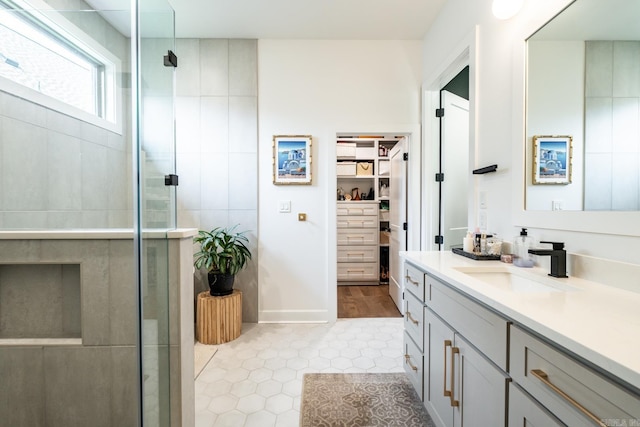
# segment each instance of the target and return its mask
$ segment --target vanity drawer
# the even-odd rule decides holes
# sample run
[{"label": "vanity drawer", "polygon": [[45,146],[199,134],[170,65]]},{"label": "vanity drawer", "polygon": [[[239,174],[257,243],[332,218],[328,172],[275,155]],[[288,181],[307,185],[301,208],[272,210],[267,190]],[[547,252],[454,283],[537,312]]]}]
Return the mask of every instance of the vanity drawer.
[{"label": "vanity drawer", "polygon": [[341,246],[356,245],[377,245],[378,243],[379,229],[338,229],[337,234],[337,245]]},{"label": "vanity drawer", "polygon": [[423,400],[423,364],[424,358],[422,353],[415,344],[406,331],[404,332],[404,367],[407,374],[421,400]]},{"label": "vanity drawer", "polygon": [[405,292],[404,309],[404,329],[413,340],[416,345],[422,353],[424,350],[424,314],[423,303],[417,299],[414,295],[409,292]]},{"label": "vanity drawer", "polygon": [[340,216],[355,215],[360,216],[364,215],[367,216],[377,216],[379,208],[379,205],[376,203],[371,203],[355,202],[355,204],[339,204],[337,207],[337,215]]},{"label": "vanity drawer", "polygon": [[507,372],[508,330],[509,321],[477,303],[446,285],[437,279],[428,274],[426,276],[425,294],[427,301],[427,305],[453,328],[503,370]]},{"label": "vanity drawer", "polygon": [[510,372],[513,379],[532,396],[563,422],[568,425],[630,425],[640,419],[640,395],[633,394],[547,343],[517,327],[512,325],[510,335]]},{"label": "vanity drawer", "polygon": [[404,262],[404,289],[409,291],[421,301],[423,302],[425,299],[425,295],[424,291],[425,287],[425,273],[411,264]]},{"label": "vanity drawer", "polygon": [[378,216],[337,216],[337,228],[379,228]]},{"label": "vanity drawer", "polygon": [[337,246],[337,262],[341,263],[344,262],[376,262],[379,255],[379,250],[378,246]]},{"label": "vanity drawer", "polygon": [[337,281],[359,281],[370,280],[379,281],[378,263],[339,263],[337,266]]}]

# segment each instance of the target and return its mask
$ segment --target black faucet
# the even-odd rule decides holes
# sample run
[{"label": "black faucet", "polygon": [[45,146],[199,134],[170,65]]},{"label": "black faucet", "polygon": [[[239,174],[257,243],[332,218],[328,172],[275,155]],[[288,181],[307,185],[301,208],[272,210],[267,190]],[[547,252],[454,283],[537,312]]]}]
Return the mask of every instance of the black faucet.
[{"label": "black faucet", "polygon": [[548,276],[563,278],[568,277],[566,274],[566,253],[563,242],[558,242],[542,241],[539,243],[547,243],[552,245],[552,249],[529,249],[528,252],[535,255],[544,256],[551,256],[551,271]]}]

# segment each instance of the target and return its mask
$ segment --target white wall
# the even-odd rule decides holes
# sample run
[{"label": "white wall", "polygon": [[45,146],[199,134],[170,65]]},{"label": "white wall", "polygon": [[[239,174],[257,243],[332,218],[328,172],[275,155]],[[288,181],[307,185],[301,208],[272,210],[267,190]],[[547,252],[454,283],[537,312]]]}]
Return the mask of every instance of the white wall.
[{"label": "white wall", "polygon": [[[476,108],[475,136],[476,150],[476,167],[497,163],[499,167],[498,172],[476,178],[476,191],[487,191],[488,228],[507,239],[517,234],[518,226],[531,226],[532,236],[538,239],[564,241],[568,251],[636,263],[640,263],[640,240],[635,229],[626,236],[624,231],[616,235],[603,233],[610,228],[607,222],[617,221],[608,213],[598,222],[584,212],[565,213],[549,212],[547,216],[535,216],[521,209],[524,173],[522,168],[524,132],[524,40],[567,4],[568,0],[544,0],[527,2],[519,15],[509,21],[499,21],[491,15],[491,0],[449,0],[425,37],[423,48],[424,67],[423,74],[426,83],[436,75],[462,40],[469,34],[477,31],[475,50],[475,89],[471,96],[472,108]],[[624,220],[640,219],[640,214],[636,212],[624,216]],[[574,229],[583,231],[562,231],[557,228]]]},{"label": "white wall", "polygon": [[[322,321],[334,319],[336,315],[335,216],[335,138],[337,132],[399,132],[414,133],[413,140],[419,142],[421,68],[420,61],[420,41],[358,41],[260,40],[258,44],[259,178],[259,321]],[[309,186],[277,186],[272,184],[272,136],[289,134],[313,135],[312,160],[313,185]],[[277,212],[278,200],[291,200],[292,212],[285,214]],[[297,221],[297,212],[307,213],[307,222]]]}]

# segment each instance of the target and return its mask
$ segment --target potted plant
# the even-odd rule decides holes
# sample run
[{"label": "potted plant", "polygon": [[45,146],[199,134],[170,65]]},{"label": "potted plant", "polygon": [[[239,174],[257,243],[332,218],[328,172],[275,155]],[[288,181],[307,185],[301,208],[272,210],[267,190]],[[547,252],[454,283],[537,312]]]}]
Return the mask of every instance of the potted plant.
[{"label": "potted plant", "polygon": [[211,295],[216,296],[228,295],[232,293],[235,276],[246,264],[251,258],[251,254],[247,246],[249,240],[245,235],[247,231],[238,232],[235,226],[228,228],[217,227],[210,231],[199,230],[198,235],[194,238],[194,242],[200,244],[200,251],[194,254],[195,259],[194,264],[197,269],[205,268],[208,273],[208,279]]}]

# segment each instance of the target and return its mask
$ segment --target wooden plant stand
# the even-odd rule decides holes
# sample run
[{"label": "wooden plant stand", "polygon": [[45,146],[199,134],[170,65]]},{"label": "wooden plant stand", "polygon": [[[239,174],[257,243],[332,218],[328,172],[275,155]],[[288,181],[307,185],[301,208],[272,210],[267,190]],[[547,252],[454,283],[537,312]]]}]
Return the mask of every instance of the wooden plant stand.
[{"label": "wooden plant stand", "polygon": [[200,292],[197,297],[196,339],[203,344],[221,344],[234,340],[240,336],[242,323],[242,292],[234,289],[232,294],[224,296],[211,296],[208,291]]}]

